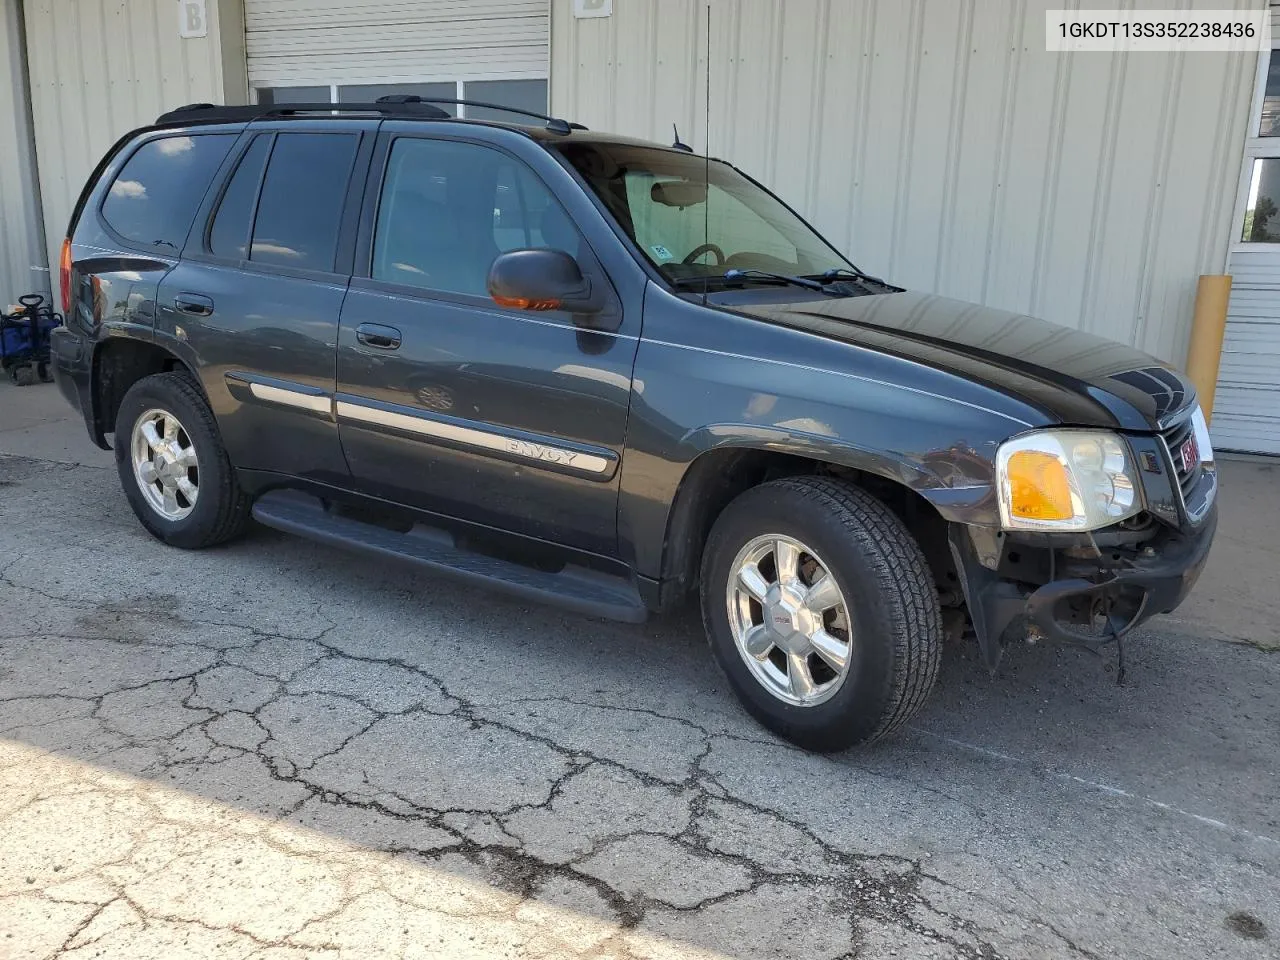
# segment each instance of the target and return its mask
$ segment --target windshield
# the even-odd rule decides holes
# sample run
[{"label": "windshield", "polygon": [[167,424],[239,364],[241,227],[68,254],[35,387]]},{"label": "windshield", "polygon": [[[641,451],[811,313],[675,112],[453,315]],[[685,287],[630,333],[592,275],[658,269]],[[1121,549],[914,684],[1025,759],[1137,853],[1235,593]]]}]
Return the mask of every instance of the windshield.
[{"label": "windshield", "polygon": [[648,259],[671,280],[722,276],[728,270],[762,270],[780,274],[812,276],[831,270],[849,270],[852,266],[777,198],[724,162],[711,161],[709,177],[704,157],[672,150],[626,144],[577,142],[558,146]]}]

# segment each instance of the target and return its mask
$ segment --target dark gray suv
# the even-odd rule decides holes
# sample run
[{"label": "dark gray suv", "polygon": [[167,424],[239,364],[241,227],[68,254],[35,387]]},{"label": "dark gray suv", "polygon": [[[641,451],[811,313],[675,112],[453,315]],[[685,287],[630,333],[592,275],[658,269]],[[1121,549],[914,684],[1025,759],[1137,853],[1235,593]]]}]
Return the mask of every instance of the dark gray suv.
[{"label": "dark gray suv", "polygon": [[1010,313],[903,290],[861,271],[775,196],[730,164],[536,115],[528,125],[456,120],[435,102],[401,98],[361,106],[184,107],[121,139],[94,171],[76,207],[60,265],[66,322],[53,347],[58,384],[100,446],[114,448],[124,489],[142,525],[167,544],[194,549],[233,539],[250,521],[438,570],[588,614],[634,622],[698,593],[712,652],[746,707],[766,726],[806,747],[831,750],[886,735],[923,704],[938,671],[944,634],[972,635],[993,668],[1005,644],[1035,637],[1121,650],[1125,634],[1150,615],[1174,609],[1195,583],[1215,532],[1217,471],[1193,388],[1177,372],[1128,347]]}]

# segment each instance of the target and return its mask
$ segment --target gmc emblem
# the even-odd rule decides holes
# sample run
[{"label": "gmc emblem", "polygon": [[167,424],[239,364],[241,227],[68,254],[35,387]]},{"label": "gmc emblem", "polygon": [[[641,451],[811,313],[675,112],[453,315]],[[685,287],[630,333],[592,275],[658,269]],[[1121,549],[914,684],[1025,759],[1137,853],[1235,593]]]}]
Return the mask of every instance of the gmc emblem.
[{"label": "gmc emblem", "polygon": [[1192,433],[1182,445],[1180,449],[1183,471],[1187,473],[1191,472],[1199,463],[1199,455],[1198,444],[1195,435]]}]

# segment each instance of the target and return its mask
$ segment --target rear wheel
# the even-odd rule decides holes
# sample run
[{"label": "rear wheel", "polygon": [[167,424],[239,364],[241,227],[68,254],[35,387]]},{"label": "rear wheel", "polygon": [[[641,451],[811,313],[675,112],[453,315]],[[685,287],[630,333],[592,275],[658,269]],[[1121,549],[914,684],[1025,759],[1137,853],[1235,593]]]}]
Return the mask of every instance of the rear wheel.
[{"label": "rear wheel", "polygon": [[222,443],[212,413],[195,383],[184,373],[172,372],[147,376],[130,387],[118,410],[114,445],[118,471],[124,490],[138,519],[154,536],[170,545],[187,548],[201,548],[229,540],[243,532],[249,516],[250,500],[240,489]]},{"label": "rear wheel", "polygon": [[933,578],[918,545],[899,518],[882,503],[854,485],[833,478],[799,477],[767,483],[739,495],[717,519],[704,552],[701,587],[703,615],[712,651],[744,705],[764,726],[806,748],[827,751],[875,740],[903,725],[925,702],[939,668],[942,625]]}]

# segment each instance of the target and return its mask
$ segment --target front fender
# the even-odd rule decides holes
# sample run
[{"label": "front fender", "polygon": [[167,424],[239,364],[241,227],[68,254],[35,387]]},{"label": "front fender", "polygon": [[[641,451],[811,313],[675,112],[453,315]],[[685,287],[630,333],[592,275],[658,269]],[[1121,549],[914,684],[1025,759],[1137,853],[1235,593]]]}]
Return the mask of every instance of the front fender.
[{"label": "front fender", "polygon": [[717,451],[754,450],[787,455],[863,471],[903,485],[929,501],[947,521],[993,526],[999,523],[993,488],[994,460],[999,443],[1035,424],[1035,413],[1018,402],[958,376],[890,355],[664,297],[657,303],[646,303],[645,332],[637,352],[627,439],[620,480],[619,539],[622,555],[644,577],[662,579],[665,549],[682,520],[681,500],[700,497],[704,484],[716,485],[715,470],[694,469],[699,460]]}]

